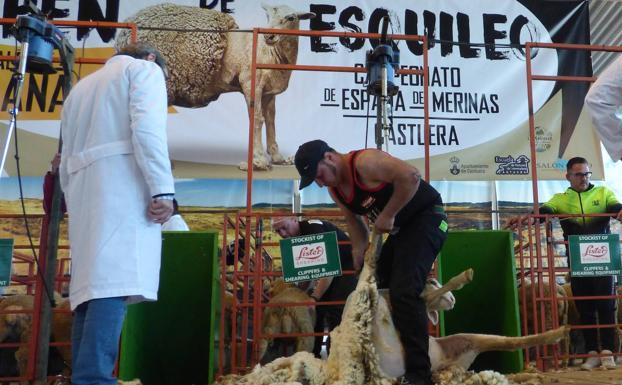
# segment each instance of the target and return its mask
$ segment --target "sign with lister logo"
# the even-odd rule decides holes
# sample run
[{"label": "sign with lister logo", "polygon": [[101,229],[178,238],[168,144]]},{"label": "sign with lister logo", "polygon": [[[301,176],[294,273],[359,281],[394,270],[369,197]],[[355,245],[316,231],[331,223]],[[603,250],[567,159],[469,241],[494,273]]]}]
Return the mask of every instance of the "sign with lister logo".
[{"label": "sign with lister logo", "polygon": [[339,251],[335,232],[327,232],[284,239],[280,241],[280,245],[282,260],[283,275],[285,282],[296,282],[314,280],[326,277],[341,275],[341,269]]},{"label": "sign with lister logo", "polygon": [[592,235],[573,235],[569,236],[569,245],[571,268],[571,276],[575,277],[590,276],[620,275],[622,271],[622,263],[620,253],[619,234],[594,234]]}]

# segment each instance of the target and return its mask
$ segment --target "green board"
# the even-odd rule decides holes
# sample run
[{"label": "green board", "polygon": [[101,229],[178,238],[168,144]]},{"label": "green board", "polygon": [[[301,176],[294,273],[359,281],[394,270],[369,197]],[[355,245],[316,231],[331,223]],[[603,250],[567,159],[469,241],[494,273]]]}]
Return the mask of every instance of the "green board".
[{"label": "green board", "polygon": [[12,259],[13,251],[14,239],[10,238],[11,239],[0,239],[0,288],[2,288],[10,285],[12,269]]},{"label": "green board", "polygon": [[159,298],[157,302],[146,302],[129,306],[122,336],[119,370],[119,377],[123,380],[140,379],[144,385],[164,385],[207,384],[212,383],[217,353],[214,349],[218,323],[216,312],[219,285],[218,280],[219,265],[218,246],[218,234],[214,232],[163,232],[162,263],[160,277]]},{"label": "green board", "polygon": [[339,251],[336,232],[332,232],[320,233],[288,238],[280,240],[280,246],[282,263],[283,277],[285,282],[298,282],[314,280],[326,277],[338,276],[342,275]]},{"label": "green board", "polygon": [[[495,334],[507,336],[520,336],[520,323],[514,254],[512,233],[508,231],[455,231],[449,233],[439,259],[439,279],[444,283],[452,277],[469,268],[474,268],[474,280],[462,289],[453,293],[456,299],[455,309],[444,312],[441,322],[441,332],[444,336],[459,333],[476,333]],[[522,350],[513,352],[489,352],[480,354],[472,366],[472,370],[494,370],[503,373],[515,373],[523,370],[523,359]]]},{"label": "green board", "polygon": [[622,265],[620,250],[620,242],[618,234],[585,234],[583,235],[570,235],[568,239],[569,244],[571,275],[573,277],[590,277],[614,275],[621,275]]}]

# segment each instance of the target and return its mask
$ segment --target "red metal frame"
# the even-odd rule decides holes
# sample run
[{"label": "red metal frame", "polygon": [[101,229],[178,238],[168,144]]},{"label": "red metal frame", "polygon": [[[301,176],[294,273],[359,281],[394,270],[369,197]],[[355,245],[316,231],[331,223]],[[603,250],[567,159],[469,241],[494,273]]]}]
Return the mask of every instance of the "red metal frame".
[{"label": "red metal frame", "polygon": [[[542,81],[569,81],[592,82],[596,79],[595,77],[575,76],[549,76],[532,74],[531,53],[532,48],[595,51],[622,52],[622,47],[615,46],[557,43],[549,43],[529,42],[525,44],[527,92],[528,102],[530,147],[533,199],[533,213],[539,214],[539,201],[537,179],[537,155],[535,143],[535,114],[533,108],[533,95],[532,84],[533,80]],[[536,303],[540,302],[540,311],[543,328],[544,322],[544,301],[550,301],[555,325],[559,325],[556,303],[552,296],[545,298],[543,288],[541,284],[543,277],[543,269],[541,264],[545,257],[542,256],[540,244],[542,244],[539,221],[535,226],[531,225],[531,218],[543,218],[537,216],[530,216],[529,232],[530,242],[530,263],[533,263],[532,232],[535,237],[535,253],[538,265],[538,297],[533,293],[534,302],[532,306],[533,314],[536,314]],[[547,234],[547,242],[548,278],[553,277],[559,270],[554,267],[550,252],[553,249],[549,227],[550,216],[544,216]],[[536,349],[536,360],[539,367],[544,367],[544,357],[549,355],[545,346],[543,355]],[[555,294],[555,285],[553,279],[549,279],[550,292]],[[555,367],[557,367],[557,353],[555,349],[553,353]],[[604,327],[596,325],[592,326],[577,326],[572,329],[577,329],[589,327]],[[523,317],[528,313],[523,305]],[[594,299],[610,298],[612,297],[590,297]],[[522,248],[521,251],[521,269],[524,273],[522,262]],[[525,294],[521,293],[523,301],[525,301]],[[535,325],[535,332],[538,332],[538,325]],[[563,298],[567,300],[581,297]],[[574,357],[583,357],[586,355],[575,355]],[[526,360],[528,363],[530,357],[526,356]],[[530,269],[533,269],[533,264],[530,264]],[[522,324],[526,325],[526,318]],[[573,217],[569,215],[563,217]],[[532,285],[532,290],[536,289]],[[523,332],[527,330],[525,326]]]},{"label": "red metal frame", "polygon": [[[58,26],[73,27],[106,28],[113,28],[130,29],[131,42],[137,41],[137,27],[135,23],[99,22],[75,21],[71,21],[49,20],[50,23]],[[73,62],[80,64],[104,64],[107,59],[101,58],[94,58],[76,57]],[[14,55],[0,55],[0,61],[14,61],[18,59],[18,57]],[[14,24],[16,20],[15,18],[0,18],[0,24]],[[55,63],[60,63],[60,58],[56,56],[51,60]]]},{"label": "red metal frame", "polygon": [[[521,236],[518,242],[519,250],[518,255],[520,270],[520,286],[519,293],[521,300],[521,321],[523,335],[548,331],[549,327],[556,328],[562,325],[556,304],[560,300],[566,301],[588,299],[622,299],[620,295],[598,296],[589,297],[583,296],[557,296],[556,291],[556,277],[565,275],[571,270],[567,267],[555,267],[555,259],[566,258],[565,254],[557,254],[554,246],[568,244],[562,239],[556,239],[551,228],[551,220],[553,215],[545,215],[533,214],[526,217],[530,220],[526,226],[521,225],[518,229],[519,235],[526,229],[528,233],[528,241],[526,246]],[[532,348],[535,353],[533,358],[538,369],[543,370],[554,368],[559,369],[561,360],[568,360],[574,358],[583,358],[589,356],[585,354],[573,354],[567,355],[554,345],[551,352],[548,346]],[[622,328],[622,323],[607,325],[571,325],[571,329],[600,328]],[[545,233],[545,242],[534,241],[536,233],[541,232],[541,226],[532,224],[533,221],[544,221]],[[558,218],[585,217],[611,217],[611,214],[600,214],[582,215],[554,215]],[[530,288],[532,301],[528,303],[525,285],[527,274],[532,284]],[[550,325],[546,326],[548,316],[545,306],[550,305]],[[545,257],[538,254],[543,246],[547,248]],[[525,361],[528,365],[532,359],[526,350]],[[532,314],[532,324],[528,324],[528,313]],[[548,285],[549,295],[545,294],[544,285]],[[525,266],[525,260],[529,260],[529,266]],[[622,355],[622,353],[614,352],[614,355]]]},{"label": "red metal frame", "polygon": [[[44,272],[45,266],[45,253],[47,234],[47,216],[35,214],[30,214],[26,216],[30,220],[42,220],[41,235],[40,233],[39,243],[33,246],[38,249],[37,253],[39,258],[36,262],[33,257],[27,256],[20,252],[14,252],[14,263],[28,264],[28,276],[19,276],[14,273],[11,278],[11,281],[20,285],[26,285],[26,294],[34,294],[34,302],[32,310],[13,311],[0,311],[0,314],[31,314],[32,318],[32,333],[29,342],[11,343],[0,343],[0,348],[17,347],[28,345],[29,352],[27,370],[25,375],[20,377],[0,377],[0,381],[31,381],[34,377],[34,372],[36,356],[36,337],[40,328],[39,314],[38,310],[44,294],[41,279],[37,272],[39,269]],[[65,268],[64,265],[67,259],[63,258],[62,262],[57,271],[57,275],[56,279],[60,282],[68,280],[64,275]],[[23,219],[23,216],[18,214],[0,214],[0,219]],[[31,250],[30,244],[16,244],[13,250]],[[51,343],[50,346],[61,346],[70,345],[69,341],[59,342]],[[69,248],[63,245],[58,248],[67,250]],[[63,310],[53,310],[55,313],[59,311],[64,312]],[[40,267],[35,266],[37,261]]]},{"label": "red metal frame", "polygon": [[[246,214],[252,213],[252,197],[253,161],[254,144],[255,106],[259,105],[255,95],[257,69],[314,71],[343,72],[361,73],[367,71],[363,68],[359,67],[329,66],[290,64],[267,64],[257,63],[257,43],[259,34],[270,34],[312,37],[343,37],[379,39],[382,34],[374,33],[364,33],[316,31],[289,30],[262,28],[254,28],[253,33],[253,42],[251,64],[251,101],[249,109],[249,139],[247,163],[247,185]],[[413,69],[397,69],[396,74],[410,74],[423,75],[424,89],[424,141],[425,157],[425,179],[429,181],[429,137],[430,133],[429,122],[428,95],[428,49],[426,36],[412,35],[387,35],[394,40],[421,41],[423,48],[423,70]]]},{"label": "red metal frame", "polygon": [[[264,338],[311,336],[325,335],[322,333],[299,333],[263,335],[261,329],[262,311],[264,307],[283,306],[300,306],[302,303],[285,303],[276,305],[267,303],[270,296],[264,293],[263,278],[276,278],[283,276],[281,272],[272,271],[270,260],[264,257],[265,248],[278,246],[278,242],[263,242],[263,222],[272,218],[263,214],[246,214],[236,213],[234,242],[235,240],[234,266],[232,271],[228,272],[225,263],[225,251],[228,244],[228,235],[231,222],[227,215],[223,227],[223,252],[221,264],[221,289],[224,294],[226,290],[225,282],[232,282],[233,303],[231,309],[227,311],[225,301],[221,301],[221,308],[219,352],[219,360],[218,375],[225,374],[225,361],[230,363],[228,368],[231,373],[245,372],[254,366],[259,360],[259,341]],[[244,259],[240,260],[239,256],[238,241],[242,235],[246,235],[246,228],[255,228],[251,238],[246,238]],[[342,304],[346,301],[314,302],[312,301],[301,305],[319,305]],[[224,337],[227,327],[225,320],[228,315],[230,319],[230,340],[226,341]],[[228,357],[224,349],[228,341],[230,347],[230,353]],[[242,330],[238,333],[238,317],[241,317]],[[249,253],[251,242],[254,238],[256,247]],[[242,301],[238,302],[239,295],[238,290],[240,285],[242,292]],[[252,339],[249,338],[249,322],[252,326]],[[250,358],[246,354],[251,343]],[[268,269],[264,269],[264,261],[268,262]],[[346,274],[354,274],[354,271],[345,271]],[[337,213],[330,213],[329,216],[335,216]],[[328,216],[325,212],[321,216]],[[252,322],[248,319],[252,315]],[[253,282],[248,282],[251,277]]]},{"label": "red metal frame", "polygon": [[[234,219],[226,216],[223,226],[223,252],[221,258],[221,299],[226,291],[226,283],[232,283],[233,303],[228,311],[224,300],[221,300],[219,355],[218,375],[230,373],[243,373],[249,370],[259,362],[259,343],[264,338],[289,338],[305,336],[322,336],[326,333],[288,333],[263,334],[262,327],[263,309],[267,307],[320,306],[345,304],[345,301],[311,301],[307,303],[287,303],[269,304],[270,295],[264,291],[264,279],[273,279],[282,277],[282,271],[274,271],[270,265],[264,267],[264,263],[271,260],[263,256],[266,248],[278,247],[279,241],[263,242],[263,223],[275,218],[294,215],[290,213],[275,213],[269,214],[257,213],[247,214],[237,213]],[[235,247],[234,266],[228,271],[225,263],[227,246],[230,242],[229,234],[232,224],[235,229],[233,239]],[[239,238],[246,235],[245,228],[254,228],[251,238],[246,238],[244,259],[240,259],[238,245]],[[333,211],[318,211],[306,214],[314,218],[341,217],[340,213]],[[430,328],[431,335],[439,335],[438,325]],[[254,239],[255,246],[250,255],[246,253]],[[350,270],[342,273],[347,275],[356,273]],[[238,332],[238,326],[241,322],[242,330]],[[227,334],[231,335],[228,340],[223,337]],[[252,330],[252,338],[249,338],[249,330]],[[246,356],[250,345],[250,356]],[[253,277],[252,283],[246,280]],[[350,242],[339,242],[344,245]],[[231,349],[226,352],[227,345]],[[229,316],[229,323],[225,322]],[[252,323],[252,329],[248,328]]]},{"label": "red metal frame", "polygon": [[[277,246],[276,242],[262,243],[263,217],[253,213],[252,204],[253,161],[255,126],[255,107],[261,104],[256,99],[257,69],[344,72],[361,73],[366,72],[365,68],[341,66],[327,66],[296,64],[269,64],[257,63],[257,49],[259,34],[271,34],[315,37],[343,37],[380,39],[380,34],[320,31],[285,30],[281,29],[253,28],[251,68],[251,102],[249,108],[249,129],[247,163],[247,184],[246,211],[236,214],[235,227],[234,271],[228,274],[224,259],[228,231],[230,223],[227,216],[223,229],[223,260],[221,264],[221,281],[222,299],[226,290],[225,283],[231,276],[233,300],[231,312],[230,372],[235,373],[247,370],[259,361],[258,352],[258,342],[263,337],[278,337],[283,335],[261,336],[262,308],[270,305],[262,302],[262,299],[267,298],[263,292],[263,278],[279,276],[282,274],[264,270],[262,253],[265,247]],[[399,69],[395,73],[422,75],[424,84],[424,116],[425,178],[429,181],[429,137],[430,133],[428,99],[428,50],[426,37],[415,35],[390,35],[390,39],[421,41],[423,46],[423,69]],[[225,342],[223,337],[226,316],[225,301],[221,301],[221,339],[219,343],[219,374],[224,374]],[[247,365],[248,319],[250,314],[249,307],[252,308],[252,328],[253,334],[251,358],[251,366]],[[238,240],[243,230],[246,241],[243,262],[239,260]],[[243,353],[237,366],[238,343],[237,339],[238,311],[241,315],[240,347]],[[242,302],[238,304],[238,280],[242,280]],[[255,239],[254,259],[251,261],[251,238]],[[323,335],[323,333],[287,335],[290,337],[308,335]],[[255,224],[255,233],[251,233],[253,219]],[[328,305],[334,302],[319,302],[320,305]],[[251,278],[252,280],[252,303],[250,295]],[[238,272],[237,267],[241,262],[242,270]],[[279,306],[301,305],[297,304],[282,304]],[[334,304],[345,303],[337,300]],[[243,223],[244,229],[240,229]]]}]

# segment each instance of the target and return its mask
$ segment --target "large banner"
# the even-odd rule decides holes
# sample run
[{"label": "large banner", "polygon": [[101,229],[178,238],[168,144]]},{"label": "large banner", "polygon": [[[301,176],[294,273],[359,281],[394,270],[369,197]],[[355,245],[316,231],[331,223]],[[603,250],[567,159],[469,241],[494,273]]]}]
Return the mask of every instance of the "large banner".
[{"label": "large banner", "polygon": [[[589,84],[576,82],[532,81],[536,129],[537,160],[531,158],[529,143],[525,42],[589,43],[588,3],[572,1],[511,0],[463,1],[458,0],[324,1],[282,0],[268,4],[249,0],[177,0],[173,6],[156,0],[119,1],[71,0],[67,2],[43,1],[38,5],[57,20],[132,21],[139,26],[139,38],[157,45],[169,61],[169,101],[173,103],[169,116],[169,148],[177,177],[245,178],[249,131],[251,40],[253,26],[323,31],[379,33],[382,16],[390,16],[390,33],[426,35],[430,39],[429,50],[430,171],[432,179],[460,180],[531,179],[531,163],[536,161],[539,179],[564,179],[566,159],[580,155],[591,160],[595,179],[604,177],[600,147],[582,103]],[[254,178],[295,178],[297,174],[290,161],[300,143],[320,137],[340,152],[374,146],[375,100],[365,91],[365,74],[320,71],[263,71],[257,73]],[[19,123],[23,162],[29,174],[41,174],[55,150],[62,99],[59,75],[27,77]],[[288,37],[281,35],[260,35],[257,62],[267,63],[365,67],[366,52],[376,46],[377,40],[342,37]],[[424,168],[423,76],[397,74],[393,81],[400,88],[392,103],[392,130],[388,143],[389,153]],[[551,49],[532,50],[532,73],[536,75],[592,75],[589,52]],[[127,31],[99,28],[67,28],[67,33],[78,57],[108,57],[130,37]],[[400,68],[423,68],[423,46],[417,41],[394,41],[394,47],[400,51]],[[10,106],[13,93],[7,61],[0,70],[3,115]],[[5,54],[14,54],[16,43],[4,25],[0,50]],[[3,17],[15,17],[18,0],[4,0]],[[87,64],[75,66],[77,76],[85,76],[98,67]]]}]

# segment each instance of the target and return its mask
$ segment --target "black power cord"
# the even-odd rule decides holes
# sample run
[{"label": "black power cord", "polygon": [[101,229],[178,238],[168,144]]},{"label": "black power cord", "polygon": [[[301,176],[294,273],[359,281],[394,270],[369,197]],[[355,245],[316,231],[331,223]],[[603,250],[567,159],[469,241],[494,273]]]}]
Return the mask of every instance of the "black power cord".
[{"label": "black power cord", "polygon": [[[17,128],[17,116],[15,116],[15,127],[14,132],[15,150],[15,154],[14,156],[16,164],[16,168],[18,183],[22,213],[23,220],[25,227],[29,243],[37,269],[37,273],[41,280],[48,299],[52,307],[56,307],[54,297],[50,292],[50,288],[49,288],[39,264],[39,259],[33,242],[26,210],[22,183],[20,163]],[[20,101],[16,100],[14,105],[16,109],[20,102]],[[28,76],[35,76],[31,74]]]}]

